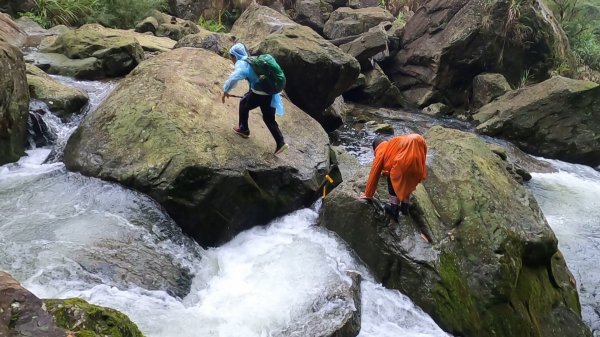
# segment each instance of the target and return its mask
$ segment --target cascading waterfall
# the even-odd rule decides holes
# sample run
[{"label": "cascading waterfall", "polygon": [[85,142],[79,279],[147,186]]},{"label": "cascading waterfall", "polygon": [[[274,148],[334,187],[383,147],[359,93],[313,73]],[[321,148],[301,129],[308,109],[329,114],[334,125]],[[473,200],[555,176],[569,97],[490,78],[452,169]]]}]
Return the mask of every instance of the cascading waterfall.
[{"label": "cascading waterfall", "polygon": [[[85,115],[96,110],[99,106],[115,87],[116,83],[113,81],[80,81],[68,77],[57,75],[49,75],[54,79],[62,83],[79,89],[87,93],[89,97],[89,101],[80,115],[75,114],[69,121],[65,123],[58,117],[52,113],[44,102],[38,100],[32,99],[29,108],[31,112],[41,112],[41,118],[48,129],[48,132],[53,141],[53,161],[60,159],[69,137],[75,130]],[[30,141],[30,144],[34,142]]]},{"label": "cascading waterfall", "polygon": [[[567,263],[577,282],[577,287],[581,302],[583,319],[592,330],[595,337],[600,337],[600,275],[597,261],[600,254],[600,171],[584,165],[571,164],[556,160],[547,160],[543,158],[538,158],[541,162],[535,164],[546,169],[551,166],[559,173],[532,173],[532,180],[525,185],[532,191],[538,202],[546,219],[558,238],[559,248],[564,255]],[[454,120],[437,119],[421,115],[414,116],[395,113],[396,118],[383,120],[394,126],[396,134],[417,132],[422,134],[435,124],[466,131],[472,131],[472,127],[465,123]],[[369,164],[374,157],[369,143],[377,136],[373,133],[363,130],[358,131],[351,126],[345,125],[339,131],[339,144],[359,159],[362,164]],[[481,136],[485,141],[505,147],[511,155],[520,155],[515,151],[515,147],[506,141],[485,136]],[[384,109],[376,109],[375,114],[391,115]]]},{"label": "cascading waterfall", "polygon": [[[276,220],[268,226],[255,228],[242,233],[222,247],[204,250],[186,236],[153,200],[144,195],[110,183],[68,172],[60,162],[42,164],[52,149],[41,148],[32,150],[18,162],[0,167],[0,269],[11,273],[36,295],[45,298],[81,297],[93,303],[121,310],[137,323],[147,337],[224,336],[312,336],[331,328],[355,303],[329,300],[324,296],[350,281],[345,271],[356,270],[362,273],[362,328],[360,336],[448,336],[403,294],[379,286],[337,237],[315,225],[317,214],[314,209],[304,209]],[[577,281],[585,320],[600,337],[600,279],[595,261],[600,252],[600,174],[589,167],[549,161],[559,173],[535,173],[527,185],[534,193],[547,219],[559,239],[559,245]],[[397,132],[423,132],[436,123],[467,130],[469,125],[455,121],[444,121],[421,115],[407,115],[392,123]],[[86,90],[91,102],[84,113],[92,112],[111,91],[116,83],[78,81],[55,75],[59,81]],[[375,136],[341,131],[340,142],[364,164],[373,158],[368,142]],[[43,117],[56,139],[55,152],[61,153],[68,138],[83,117],[76,117],[66,124],[47,112]],[[44,109],[42,103],[33,101],[32,109]]]},{"label": "cascading waterfall", "polygon": [[[223,336],[315,336],[332,329],[345,313],[355,308],[351,300],[332,299],[325,297],[350,280],[345,271],[358,270],[362,275],[362,337],[409,336],[448,336],[432,320],[400,292],[383,288],[375,282],[336,236],[315,225],[318,213],[313,209],[303,209],[276,220],[268,226],[254,228],[242,233],[222,247],[204,250],[186,236],[151,198],[118,185],[68,172],[61,162],[43,164],[51,149],[32,149],[19,162],[0,167],[0,265],[0,270],[7,271],[21,281],[25,287],[41,298],[81,297],[93,303],[118,309],[128,315],[148,337]],[[76,81],[56,76],[61,82],[85,89],[91,95],[90,112],[108,95],[114,84]],[[48,113],[45,118],[56,136],[59,152],[81,118],[64,124]]]},{"label": "cascading waterfall", "polygon": [[[0,256],[0,267],[23,281],[24,286],[42,298],[81,297],[93,303],[122,310],[150,337],[199,336],[278,336],[312,336],[332,328],[344,312],[352,310],[354,303],[330,301],[324,297],[343,282],[350,282],[345,272],[358,269],[366,278],[362,283],[362,336],[446,336],[431,319],[401,293],[378,286],[337,237],[316,225],[317,213],[310,209],[301,210],[275,221],[267,227],[257,227],[242,233],[222,247],[204,250],[187,238],[150,198],[113,184],[67,172],[62,164],[38,164],[33,159],[43,160],[45,150],[36,150],[12,168],[4,167],[0,177],[0,212],[11,215],[0,220],[0,242],[4,248]],[[188,273],[193,275],[189,293],[179,298],[162,289],[178,284],[168,278]],[[317,326],[302,323],[319,321]]]},{"label": "cascading waterfall", "polygon": [[560,172],[554,173],[534,173],[532,179],[528,185],[536,197],[548,222],[554,231],[559,240],[559,248],[565,256],[566,261],[577,282],[577,286],[582,306],[582,313],[584,320],[594,331],[594,336],[600,336],[600,274],[598,266],[598,256],[600,256],[600,172],[586,166],[570,164],[550,159],[550,163]]}]

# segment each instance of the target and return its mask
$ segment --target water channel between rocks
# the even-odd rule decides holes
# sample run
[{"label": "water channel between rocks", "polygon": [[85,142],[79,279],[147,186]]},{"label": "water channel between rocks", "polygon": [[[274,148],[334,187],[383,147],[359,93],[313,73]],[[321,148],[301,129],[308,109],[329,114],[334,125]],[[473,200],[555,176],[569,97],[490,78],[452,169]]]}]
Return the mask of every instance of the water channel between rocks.
[{"label": "water channel between rocks", "polygon": [[[328,329],[340,319],[340,314],[353,308],[353,302],[328,301],[324,296],[350,280],[344,272],[357,269],[366,277],[362,284],[362,328],[360,336],[446,336],[429,317],[398,291],[388,290],[375,283],[342,242],[325,230],[315,225],[317,217],[316,209],[303,209],[276,220],[266,227],[252,229],[242,233],[222,247],[205,250],[186,237],[154,201],[143,195],[114,184],[68,172],[60,162],[43,163],[52,150],[44,148],[29,151],[19,162],[0,167],[0,269],[12,274],[40,298],[81,297],[93,303],[119,309],[136,322],[148,337],[217,336],[312,336]],[[549,161],[558,173],[535,173],[527,185],[536,197],[548,221],[559,239],[559,245],[578,283],[585,321],[600,335],[600,278],[595,257],[600,256],[600,174],[589,167]],[[392,124],[396,134],[410,132],[424,133],[429,127],[439,124],[469,131],[468,124],[453,120],[437,119],[427,116],[396,112],[397,118],[388,119],[385,110],[382,119]],[[369,143],[375,134],[351,125],[337,132],[336,142],[358,158],[365,165],[372,159]],[[93,112],[114,87],[115,82],[86,82],[55,76],[60,81],[87,91],[91,101],[86,113]],[[65,123],[47,112],[43,117],[56,139],[55,152],[60,152],[81,118]],[[31,107],[35,110],[44,109],[43,103],[33,101]],[[322,325],[305,323],[319,321]]]}]

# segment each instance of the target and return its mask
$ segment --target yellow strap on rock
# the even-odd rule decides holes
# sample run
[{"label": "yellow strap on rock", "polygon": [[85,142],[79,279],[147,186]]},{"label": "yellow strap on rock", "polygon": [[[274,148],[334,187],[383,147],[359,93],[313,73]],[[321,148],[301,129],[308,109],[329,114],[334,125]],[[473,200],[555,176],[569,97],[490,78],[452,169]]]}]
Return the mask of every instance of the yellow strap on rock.
[{"label": "yellow strap on rock", "polygon": [[[326,174],[325,179],[330,182],[328,183],[333,183],[334,181],[328,174],[327,176]],[[322,198],[325,198],[327,194],[326,189],[326,185],[324,185],[323,188],[323,194]]]}]

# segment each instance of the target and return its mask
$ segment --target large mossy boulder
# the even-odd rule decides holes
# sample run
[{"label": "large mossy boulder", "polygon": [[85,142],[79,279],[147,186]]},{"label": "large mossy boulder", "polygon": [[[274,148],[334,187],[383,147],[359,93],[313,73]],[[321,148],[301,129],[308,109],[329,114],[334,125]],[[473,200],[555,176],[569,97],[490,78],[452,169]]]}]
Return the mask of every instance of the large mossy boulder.
[{"label": "large mossy boulder", "polygon": [[517,83],[524,75],[535,82],[549,78],[549,71],[559,64],[568,64],[572,59],[567,38],[560,26],[541,0],[506,1],[502,0],[485,1],[475,0],[451,0],[445,1],[427,0],[408,21],[403,31],[401,42],[402,48],[384,70],[402,91],[409,101],[420,107],[437,102],[442,102],[452,106],[468,106],[473,78],[483,72],[491,72],[503,74],[510,83]]},{"label": "large mossy boulder", "polygon": [[55,319],[52,315],[47,312],[43,302],[33,294],[21,286],[17,280],[7,273],[0,271],[0,336],[12,337],[29,336],[60,337],[67,337],[67,331],[57,326]]},{"label": "large mossy boulder", "polygon": [[22,54],[17,48],[7,43],[0,40],[0,153],[0,165],[16,161],[24,154],[24,149],[26,141],[26,134],[29,98],[29,94],[26,77],[25,65]]},{"label": "large mossy boulder", "polygon": [[[238,122],[238,100],[232,98],[221,104],[222,85],[232,68],[231,61],[203,49],[179,48],[143,62],[120,84],[94,114],[88,116],[68,141],[64,159],[68,169],[107,180],[115,181],[146,193],[159,201],[181,227],[203,245],[214,245],[225,242],[241,231],[257,224],[264,224],[276,217],[313,202],[324,176],[330,169],[328,137],[320,125],[288,101],[284,101],[286,112],[278,121],[290,150],[279,156],[274,156],[275,142],[261,120],[260,113],[251,113],[250,123],[251,135],[248,139],[241,138],[231,130]],[[234,93],[243,95],[244,91],[240,86]]]},{"label": "large mossy boulder", "polygon": [[57,38],[55,42],[49,47],[42,50],[45,53],[50,53],[61,54],[70,59],[79,60],[92,58],[99,60],[96,63],[99,68],[94,78],[111,77],[117,77],[126,75],[144,59],[144,53],[142,47],[135,38],[128,36],[116,35],[105,35],[97,30],[84,27],[66,33]]},{"label": "large mossy boulder", "polygon": [[33,53],[25,56],[26,61],[32,64],[46,72],[52,74],[73,77],[77,79],[84,79],[88,80],[93,79],[101,79],[105,77],[101,62],[96,57],[90,57],[82,59],[72,59],[62,54],[54,53]]},{"label": "large mossy boulder", "polygon": [[88,103],[89,99],[88,95],[84,92],[73,87],[65,85],[55,80],[40,69],[31,64],[26,64],[27,77],[27,81],[31,98],[37,99],[45,102],[50,110],[59,116],[64,119],[68,119],[72,114],[79,113],[84,106]]},{"label": "large mossy boulder", "polygon": [[44,300],[46,310],[55,317],[58,326],[72,332],[75,336],[84,337],[144,337],[138,327],[127,316],[120,312],[113,309],[90,304],[83,300],[78,298],[72,298],[70,299],[56,299]]},{"label": "large mossy boulder", "polygon": [[[401,217],[399,224],[385,217],[379,201],[368,203],[357,200],[367,180],[368,168],[362,170],[336,188],[324,201],[320,216],[321,224],[337,233],[358,255],[385,286],[402,291],[434,319],[445,330],[457,336],[474,337],[499,337],[530,336],[543,337],[592,336],[581,318],[579,301],[574,281],[557,246],[557,239],[547,223],[533,195],[519,183],[506,168],[507,163],[476,135],[435,126],[424,135],[429,147],[427,180],[417,188],[409,216]],[[387,199],[386,179],[381,179],[378,191],[381,199]]]},{"label": "large mossy boulder", "polygon": [[123,38],[132,38],[141,46],[144,51],[149,52],[164,52],[173,49],[176,43],[177,42],[167,37],[159,37],[152,35],[135,32],[134,30],[125,30],[108,28],[98,24],[86,24],[77,29],[77,31],[84,32],[90,32],[88,34],[97,36],[99,38],[114,38],[118,37]]},{"label": "large mossy boulder", "polygon": [[140,22],[136,25],[135,30],[136,32],[143,33],[149,32],[160,37],[167,37],[173,40],[178,41],[186,35],[198,33],[201,29],[198,25],[191,21],[182,19],[154,10],[151,15]]},{"label": "large mossy boulder", "polygon": [[[42,49],[43,52],[34,53],[27,55],[27,61],[49,73],[73,77],[80,79],[101,79],[106,77],[119,76],[127,72],[145,57],[144,52],[155,54],[173,49],[176,42],[168,38],[138,33],[132,30],[123,30],[107,28],[97,24],[87,24],[74,31],[61,31],[61,34],[67,35],[66,40],[62,36],[58,38],[52,37],[50,45]],[[119,47],[120,43],[126,43],[123,48]],[[42,45],[46,44],[44,39]]]},{"label": "large mossy boulder", "polygon": [[335,101],[334,100],[354,83],[360,71],[360,65],[355,59],[321,37],[310,28],[297,24],[287,17],[270,8],[252,4],[239,18],[232,29],[231,33],[248,46],[251,52],[259,54],[266,53],[272,54],[284,70],[287,80],[285,91],[287,95],[293,103],[319,121],[328,132],[342,125],[342,120],[328,118],[322,112]]},{"label": "large mossy boulder", "polygon": [[600,87],[597,83],[586,81],[580,81],[557,76],[541,83],[506,93],[489,104],[484,106],[473,115],[473,119],[479,123],[477,130],[485,134],[508,139],[528,153],[561,160],[595,166],[600,164]]},{"label": "large mossy boulder", "polygon": [[125,315],[113,309],[92,305],[81,299],[41,300],[22,286],[10,274],[0,271],[0,336],[5,337],[35,336],[44,337],[67,337],[71,336],[86,337],[144,337],[136,325]]}]

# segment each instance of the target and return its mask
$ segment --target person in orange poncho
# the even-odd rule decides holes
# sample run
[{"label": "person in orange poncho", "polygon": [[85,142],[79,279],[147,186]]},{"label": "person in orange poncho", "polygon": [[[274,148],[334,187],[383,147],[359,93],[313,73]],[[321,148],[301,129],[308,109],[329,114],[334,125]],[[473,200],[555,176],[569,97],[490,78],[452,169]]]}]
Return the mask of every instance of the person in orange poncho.
[{"label": "person in orange poncho", "polygon": [[380,175],[383,174],[387,177],[390,205],[385,205],[384,208],[397,222],[400,210],[404,215],[408,215],[409,199],[411,194],[419,183],[426,179],[427,173],[426,164],[427,146],[425,140],[421,135],[415,134],[409,134],[407,135],[397,136],[387,141],[381,138],[377,139],[373,142],[373,148],[375,156],[364,193],[361,194],[361,199],[372,199],[375,193]]}]

